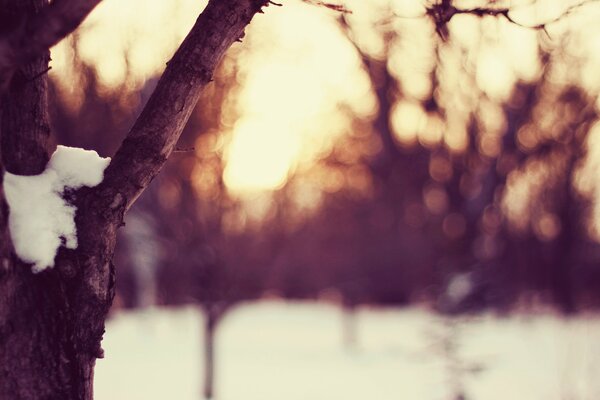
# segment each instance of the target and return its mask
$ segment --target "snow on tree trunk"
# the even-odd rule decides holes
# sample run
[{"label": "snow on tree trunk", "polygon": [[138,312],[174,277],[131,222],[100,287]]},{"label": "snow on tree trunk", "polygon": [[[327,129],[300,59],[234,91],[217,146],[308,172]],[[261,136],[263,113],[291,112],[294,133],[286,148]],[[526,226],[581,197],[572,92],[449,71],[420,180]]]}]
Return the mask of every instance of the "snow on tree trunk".
[{"label": "snow on tree trunk", "polygon": [[102,180],[104,171],[110,160],[109,158],[100,158],[96,152],[62,146],[58,146],[44,172],[39,175],[28,176],[16,175],[6,172],[4,178],[4,192],[9,208],[9,229],[17,257],[28,263],[33,263],[32,272],[39,272],[54,265],[54,259],[62,241],[67,249],[76,249],[78,244],[74,217],[77,208],[64,197],[69,193],[84,186],[89,187],[97,186]]}]

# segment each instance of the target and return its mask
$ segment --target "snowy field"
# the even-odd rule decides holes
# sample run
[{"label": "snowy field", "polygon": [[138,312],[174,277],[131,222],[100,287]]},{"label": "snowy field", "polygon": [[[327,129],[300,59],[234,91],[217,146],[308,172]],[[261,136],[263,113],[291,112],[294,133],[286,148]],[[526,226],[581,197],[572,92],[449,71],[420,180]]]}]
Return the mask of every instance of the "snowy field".
[{"label": "snowy field", "polygon": [[[598,400],[600,396],[600,319],[580,317],[564,321],[552,315],[502,318],[489,316],[449,321],[417,308],[394,310],[361,309],[357,314],[357,345],[350,349],[343,347],[342,314],[337,307],[314,303],[261,302],[238,307],[225,317],[217,332],[216,400],[455,400],[457,393],[463,391],[467,400]],[[142,312],[115,314],[108,324],[104,342],[106,358],[98,362],[96,372],[96,400],[201,400],[202,369],[201,365],[202,315],[194,308],[177,310],[150,310]]]}]

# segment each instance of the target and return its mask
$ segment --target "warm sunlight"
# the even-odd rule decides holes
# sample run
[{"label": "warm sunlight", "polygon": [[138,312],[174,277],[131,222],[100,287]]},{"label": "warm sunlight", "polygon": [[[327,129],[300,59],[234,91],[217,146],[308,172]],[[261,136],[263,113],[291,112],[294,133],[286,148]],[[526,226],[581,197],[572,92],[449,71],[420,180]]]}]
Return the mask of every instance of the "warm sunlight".
[{"label": "warm sunlight", "polygon": [[[139,87],[147,79],[163,71],[165,64],[193,24],[199,11],[205,6],[206,1],[180,0],[169,2],[158,0],[130,1],[124,2],[110,0],[102,1],[81,27],[77,34],[72,37],[70,41],[63,41],[53,49],[53,67],[59,69],[68,68],[73,61],[69,46],[76,46],[78,58],[94,66],[100,82],[110,88],[116,88],[124,82],[131,86]],[[60,79],[67,81],[67,77],[63,75]]]},{"label": "warm sunlight", "polygon": [[[238,74],[242,89],[235,101],[235,116],[226,136],[224,180],[231,193],[238,195],[281,187],[296,168],[313,163],[330,148],[336,137],[349,131],[350,113],[366,119],[376,111],[377,105],[355,50],[336,21],[339,13],[291,0],[282,7],[272,7],[267,10],[269,18],[257,18],[249,28],[239,55],[240,67]],[[348,19],[359,34],[357,45],[377,58],[382,54],[382,38],[372,29],[389,22],[401,33],[393,42],[388,67],[402,84],[403,95],[394,105],[391,123],[398,141],[408,143],[418,140],[424,144],[436,144],[442,139],[450,149],[459,150],[465,147],[464,109],[475,100],[459,93],[474,84],[493,99],[508,99],[516,80],[533,80],[540,71],[535,31],[515,26],[502,19],[459,16],[450,25],[454,46],[437,45],[445,64],[437,74],[444,74],[442,83],[457,99],[448,99],[448,115],[445,123],[422,109],[418,102],[427,97],[432,89],[429,78],[434,60],[433,54],[421,50],[431,47],[436,38],[428,21],[422,18],[423,8],[419,2],[395,1],[392,8],[399,18],[386,22],[377,18],[388,6],[384,0],[367,6],[351,0],[347,4],[354,12]],[[124,5],[114,0],[106,0],[94,11],[77,35],[53,48],[53,73],[70,96],[71,107],[75,109],[83,102],[75,64],[79,60],[94,66],[97,77],[106,90],[115,90],[124,84],[129,89],[140,88],[147,79],[159,73],[181,39],[192,24],[200,6],[194,0],[162,1],[131,1]],[[527,24],[562,10],[554,1],[554,6],[542,13],[539,6],[531,9],[525,5],[516,9],[515,16]],[[597,57],[595,62],[582,65],[581,79],[590,87],[600,85],[600,81],[594,72],[599,62]],[[597,34],[584,42],[582,34],[572,39],[592,50],[598,47]],[[563,32],[566,28],[558,23],[550,32]],[[466,81],[469,71],[474,71],[474,82]],[[573,53],[583,52],[582,46],[576,46]]]},{"label": "warm sunlight", "polygon": [[[244,54],[242,66],[243,88],[238,104],[240,119],[234,126],[230,146],[226,153],[227,166],[224,177],[228,188],[235,193],[260,190],[271,190],[285,183],[288,173],[298,164],[310,162],[331,143],[332,138],[341,133],[347,123],[348,116],[339,107],[345,105],[358,114],[368,113],[373,107],[368,85],[361,73],[355,52],[341,33],[335,22],[336,13],[297,3],[291,3],[279,9],[270,10],[272,18],[255,21],[248,33],[249,41],[252,51]],[[295,34],[300,30],[304,31],[303,35]]]}]

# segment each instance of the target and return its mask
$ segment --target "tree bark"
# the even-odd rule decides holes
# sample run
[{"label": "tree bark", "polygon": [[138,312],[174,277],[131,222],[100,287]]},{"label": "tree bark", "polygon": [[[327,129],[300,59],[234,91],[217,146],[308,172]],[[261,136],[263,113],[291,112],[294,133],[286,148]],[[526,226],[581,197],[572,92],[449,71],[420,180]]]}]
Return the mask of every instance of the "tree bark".
[{"label": "tree bark", "polygon": [[[5,89],[12,80],[14,73],[23,65],[48,52],[48,49],[57,43],[68,34],[75,30],[85,18],[101,0],[54,0],[49,6],[47,0],[26,0],[19,3],[12,0],[1,0],[0,4],[4,12],[4,17],[13,13],[12,18],[0,18],[1,25],[7,30],[0,37],[0,90]],[[14,16],[13,11],[23,7],[28,7],[25,12]]]},{"label": "tree bark", "polygon": [[[75,250],[60,249],[55,261],[55,267],[36,274],[16,256],[11,245],[7,219],[9,213],[0,185],[0,365],[0,399],[23,400],[89,400],[93,398],[93,372],[96,358],[103,357],[101,345],[105,319],[114,296],[114,267],[112,262],[117,230],[122,224],[125,212],[159,171],[170,154],[200,95],[227,48],[243,35],[243,30],[257,12],[267,4],[267,0],[211,0],[168,65],[155,91],[107,169],[102,183],[94,188],[83,188],[74,194],[77,211],[75,218],[79,247]],[[76,0],[55,0],[50,4],[45,0],[0,0],[0,21],[18,21],[11,26],[0,23],[0,139],[1,149],[0,182],[5,170],[18,174],[32,175],[41,173],[48,160],[47,150],[48,126],[45,71],[48,65],[48,47],[73,30],[98,1]],[[15,56],[15,43],[19,43],[19,56]]]}]

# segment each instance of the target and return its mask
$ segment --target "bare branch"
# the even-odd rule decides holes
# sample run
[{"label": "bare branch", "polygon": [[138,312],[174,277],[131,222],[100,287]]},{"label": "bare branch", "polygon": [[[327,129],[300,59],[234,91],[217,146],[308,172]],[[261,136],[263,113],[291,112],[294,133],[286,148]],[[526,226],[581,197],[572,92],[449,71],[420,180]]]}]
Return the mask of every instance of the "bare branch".
[{"label": "bare branch", "polygon": [[335,11],[343,13],[350,14],[353,12],[345,7],[345,6],[337,4],[327,2],[319,0],[301,0],[304,2],[308,4],[325,7]]},{"label": "bare branch", "polygon": [[151,97],[120,147],[106,171],[104,182],[98,189],[105,196],[119,200],[128,208],[159,171],[168,157],[172,152],[179,137],[200,96],[201,91],[211,82],[212,75],[227,49],[240,37],[254,15],[268,4],[268,0],[210,0],[207,6],[178,50],[169,62]]},{"label": "bare branch", "polygon": [[13,76],[15,70],[26,63],[31,61],[42,54],[70,33],[76,29],[101,0],[54,0],[51,4],[43,8],[40,12],[25,20],[14,30],[0,36],[0,92],[5,90]]},{"label": "bare branch", "polygon": [[195,151],[195,147],[180,148],[178,147],[173,150],[173,153],[190,153]]},{"label": "bare branch", "polygon": [[503,17],[508,21],[519,26],[530,29],[541,30],[547,33],[547,26],[551,24],[559,21],[567,16],[579,8],[589,3],[599,1],[597,0],[584,0],[567,8],[562,14],[553,19],[534,25],[527,25],[519,22],[512,18],[510,14],[515,9],[507,8],[480,7],[468,9],[462,9],[454,7],[451,0],[442,0],[438,3],[434,4],[426,9],[426,15],[432,18],[436,26],[436,30],[442,39],[447,39],[447,24],[455,15],[464,14],[473,15],[479,17],[488,16]]}]

